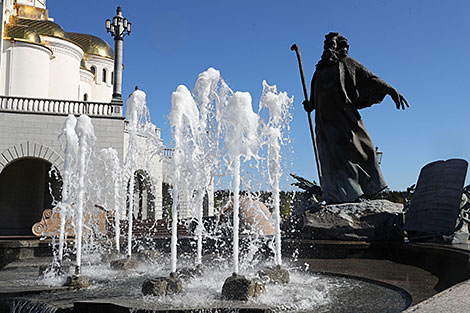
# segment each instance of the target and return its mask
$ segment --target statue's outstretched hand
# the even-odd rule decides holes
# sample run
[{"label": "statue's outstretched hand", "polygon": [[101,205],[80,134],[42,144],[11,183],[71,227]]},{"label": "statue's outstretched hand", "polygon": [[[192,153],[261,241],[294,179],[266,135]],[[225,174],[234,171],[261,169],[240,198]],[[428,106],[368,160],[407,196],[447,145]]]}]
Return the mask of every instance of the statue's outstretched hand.
[{"label": "statue's outstretched hand", "polygon": [[396,108],[399,109],[401,108],[403,111],[405,108],[405,104],[407,108],[408,107],[410,106],[402,94],[399,93],[396,89],[392,88],[389,93],[396,105]]},{"label": "statue's outstretched hand", "polygon": [[312,104],[309,100],[305,100],[302,102],[304,106],[304,110],[307,112],[311,112],[315,109],[314,108]]}]

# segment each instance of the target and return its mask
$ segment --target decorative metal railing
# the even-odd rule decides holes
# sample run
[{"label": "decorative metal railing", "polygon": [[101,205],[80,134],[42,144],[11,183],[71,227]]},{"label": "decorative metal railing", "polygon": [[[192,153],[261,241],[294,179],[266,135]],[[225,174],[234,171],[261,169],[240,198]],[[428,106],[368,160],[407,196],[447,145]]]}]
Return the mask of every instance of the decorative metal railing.
[{"label": "decorative metal railing", "polygon": [[39,98],[20,97],[8,96],[0,96],[0,111],[23,112],[28,112],[48,114],[73,114],[77,115],[84,114],[91,116],[99,116],[122,117],[122,105],[116,104],[97,102],[78,101],[70,100],[43,99]]}]

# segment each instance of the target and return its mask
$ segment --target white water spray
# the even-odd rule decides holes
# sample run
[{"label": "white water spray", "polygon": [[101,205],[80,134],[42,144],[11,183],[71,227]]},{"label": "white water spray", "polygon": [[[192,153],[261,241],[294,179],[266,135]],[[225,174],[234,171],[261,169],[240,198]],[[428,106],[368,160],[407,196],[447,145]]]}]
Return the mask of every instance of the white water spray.
[{"label": "white water spray", "polygon": [[[215,173],[217,171],[219,141],[221,127],[216,122],[217,110],[226,106],[227,98],[231,91],[221,78],[219,71],[209,67],[208,70],[200,74],[192,93],[184,86],[179,86],[172,96],[172,111],[170,115],[170,122],[175,140],[175,153],[173,159],[173,172],[174,200],[173,207],[177,208],[180,187],[178,185],[184,182],[188,192],[193,195],[190,202],[193,219],[197,220],[196,233],[197,242],[196,255],[196,264],[202,264],[202,247],[204,230],[203,219],[203,204],[205,195],[212,186]],[[173,256],[173,265],[176,262]]]},{"label": "white water spray", "polygon": [[[202,253],[202,204],[204,192],[213,179],[219,161],[225,161],[233,179],[233,269],[236,274],[239,270],[239,199],[242,163],[251,159],[260,160],[259,149],[265,143],[268,147],[268,154],[267,158],[269,182],[273,192],[273,200],[276,235],[276,263],[281,264],[280,244],[279,181],[282,174],[280,167],[280,151],[281,131],[286,125],[286,118],[289,107],[292,103],[285,93],[279,93],[276,88],[263,83],[263,94],[260,104],[260,110],[266,106],[270,112],[270,120],[266,123],[260,123],[260,116],[253,112],[251,94],[244,92],[233,92],[223,80],[217,70],[211,68],[199,75],[192,95],[185,86],[179,86],[172,96],[172,111],[170,115],[170,122],[175,140],[175,152],[173,160],[173,180],[174,190],[173,214],[178,206],[178,185],[183,178],[190,191],[194,194],[192,206],[195,210],[192,215],[199,221],[196,229],[197,241],[197,252],[196,263],[200,265]],[[176,269],[176,234],[172,234],[173,242],[172,269]],[[219,143],[223,139],[224,150],[223,155]]]},{"label": "white water spray", "polygon": [[246,92],[236,92],[229,100],[226,106],[221,107],[218,123],[221,125],[224,132],[224,139],[229,163],[228,167],[233,177],[233,191],[234,195],[233,204],[233,272],[238,274],[239,270],[239,202],[240,180],[240,172],[241,158],[243,157],[244,161],[248,161],[252,158],[260,158],[257,154],[260,144],[258,133],[259,121],[259,116],[253,112],[251,95]]},{"label": "white water spray", "polygon": [[64,150],[65,159],[64,160],[63,185],[62,190],[62,202],[58,205],[60,217],[59,239],[58,256],[58,262],[61,263],[63,258],[66,235],[65,226],[67,217],[71,215],[71,205],[72,183],[76,165],[76,156],[78,149],[78,138],[75,129],[77,122],[75,115],[69,114],[65,121],[63,129],[59,136],[59,140],[61,143]]},{"label": "white water spray", "polygon": [[[146,137],[153,138],[155,131],[154,125],[148,122],[150,119],[148,109],[146,105],[146,94],[140,90],[135,90],[126,102],[127,107],[126,114],[128,121],[128,132],[129,136],[128,149],[126,160],[127,169],[130,174],[129,188],[127,196],[129,204],[128,209],[128,226],[127,249],[127,257],[131,259],[132,251],[132,237],[133,223],[134,197],[135,173],[137,169],[136,158],[139,151],[139,146],[137,142],[137,135],[143,132]],[[153,133],[147,131],[150,128]]]},{"label": "white water spray", "polygon": [[291,117],[289,111],[292,107],[293,99],[288,97],[286,92],[278,92],[276,86],[270,86],[263,80],[263,91],[260,103],[260,110],[267,106],[270,116],[268,123],[263,126],[263,133],[267,140],[268,152],[267,160],[268,174],[268,178],[272,191],[274,228],[275,232],[275,263],[282,266],[281,241],[280,224],[281,220],[280,215],[280,191],[279,184],[282,174],[280,158],[281,143],[283,139],[282,134],[283,129],[288,128]]},{"label": "white water spray", "polygon": [[76,252],[76,274],[80,274],[82,250],[84,210],[85,194],[86,190],[85,183],[85,177],[87,174],[88,164],[91,157],[92,148],[96,139],[94,133],[94,129],[91,120],[91,118],[85,115],[81,115],[78,119],[75,129],[78,139],[78,155],[77,159],[78,165],[78,179],[77,202],[77,211],[75,228]]},{"label": "white water spray", "polygon": [[122,202],[121,191],[123,187],[122,182],[122,169],[118,155],[117,151],[112,148],[109,148],[100,150],[106,170],[106,171],[111,173],[111,176],[114,187],[113,194],[113,202],[112,211],[114,214],[114,222],[115,248],[117,253],[120,254],[120,225],[122,206]]},{"label": "white water spray", "polygon": [[[188,165],[192,164],[187,159],[191,157],[195,147],[193,140],[196,136],[199,114],[197,107],[188,89],[184,86],[180,85],[175,92],[172,93],[172,110],[170,114],[170,124],[173,132],[175,144],[174,150],[172,174],[173,192],[172,220],[171,255],[171,272],[175,272],[177,263],[177,229],[179,198],[179,188],[181,183],[182,171],[191,175],[191,171],[187,171]],[[188,127],[189,136],[184,136],[185,127]]]}]

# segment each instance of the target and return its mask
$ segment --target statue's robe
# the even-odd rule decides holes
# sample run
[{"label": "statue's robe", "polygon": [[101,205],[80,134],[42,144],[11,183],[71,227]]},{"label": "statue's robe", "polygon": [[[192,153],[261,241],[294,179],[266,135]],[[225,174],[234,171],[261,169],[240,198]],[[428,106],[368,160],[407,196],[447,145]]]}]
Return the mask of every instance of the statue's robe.
[{"label": "statue's robe", "polygon": [[324,63],[316,69],[312,81],[310,102],[314,104],[317,142],[322,178],[320,182],[324,200],[328,203],[340,203],[356,201],[360,197],[369,198],[386,188],[387,186],[384,180],[376,158],[375,148],[369,135],[366,130],[358,110],[372,105],[382,101],[391,87],[381,79],[372,73],[353,58],[346,57],[335,63]]}]

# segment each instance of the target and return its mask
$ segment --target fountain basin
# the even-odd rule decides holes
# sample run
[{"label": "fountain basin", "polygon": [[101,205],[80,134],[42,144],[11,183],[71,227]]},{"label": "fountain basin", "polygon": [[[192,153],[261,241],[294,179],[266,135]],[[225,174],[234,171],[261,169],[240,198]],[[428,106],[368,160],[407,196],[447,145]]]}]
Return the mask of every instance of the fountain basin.
[{"label": "fountain basin", "polygon": [[[293,240],[285,239],[283,243],[283,254],[288,255],[296,254],[297,261],[288,265],[291,275],[303,274],[312,292],[321,287],[315,283],[331,277],[341,279],[360,276],[375,291],[377,284],[387,287],[391,285],[402,288],[412,296],[411,304],[415,305],[470,277],[467,266],[470,254],[468,247],[464,246],[391,242],[374,243],[329,241]],[[167,275],[169,269],[163,269],[160,265],[143,267],[140,263],[136,270],[124,271],[114,271],[109,268],[109,263],[100,267],[83,267],[84,273],[90,277],[93,284],[88,290],[72,291],[63,287],[50,287],[43,284],[38,279],[38,266],[50,262],[50,257],[30,258],[34,253],[24,253],[28,258],[16,261],[5,266],[0,272],[0,312],[9,312],[10,305],[15,301],[19,305],[23,300],[31,305],[39,301],[60,309],[68,309],[70,313],[77,308],[77,312],[103,312],[98,308],[108,308],[112,312],[127,312],[132,308],[143,310],[156,305],[154,297],[144,297],[141,293],[141,285],[145,278],[153,278],[160,274]],[[204,284],[198,286],[199,280],[193,280],[186,286],[180,298],[168,297],[170,303],[153,308],[164,310],[174,305],[175,312],[190,312],[204,307],[207,312],[230,312],[230,308],[243,308],[250,312],[268,312],[274,308],[263,303],[223,301],[220,297],[220,290],[224,279],[232,273],[229,268],[222,268],[218,282],[211,281],[215,286],[212,293]],[[213,295],[212,302],[199,306],[201,300],[195,300],[194,306],[179,306],[191,290],[206,290],[208,296]],[[369,301],[364,291],[354,296],[364,302]],[[295,303],[300,300],[292,297],[284,305]],[[339,302],[346,301],[344,297],[338,296]],[[356,290],[366,290],[356,284]],[[10,242],[7,249],[14,248]],[[327,283],[335,286],[334,280]],[[127,291],[123,298],[122,289]],[[31,249],[36,249],[31,242]],[[271,287],[267,286],[268,295]],[[97,273],[103,274],[100,279]],[[210,263],[205,259],[204,264]],[[208,280],[203,276],[202,281]],[[286,288],[291,288],[289,283]]]},{"label": "fountain basin", "polygon": [[[182,293],[162,297],[144,296],[141,291],[142,284],[145,280],[167,272],[167,268],[158,268],[152,273],[152,266],[139,264],[136,270],[122,271],[110,269],[108,264],[105,265],[93,265],[83,268],[83,273],[89,277],[92,284],[88,289],[78,290],[71,290],[60,287],[49,287],[44,285],[47,281],[37,279],[37,271],[28,267],[16,270],[16,279],[10,278],[10,282],[24,288],[1,295],[0,312],[11,312],[12,307],[17,308],[15,312],[31,312],[28,308],[35,307],[37,312],[155,312],[238,312],[290,312],[311,312],[317,310],[324,311],[347,312],[359,308],[361,312],[375,312],[379,311],[400,312],[411,304],[411,296],[405,291],[391,285],[345,275],[319,274],[303,269],[296,264],[290,264],[291,283],[279,285],[272,284],[266,285],[266,292],[257,298],[246,301],[231,301],[222,299],[221,291],[224,278],[231,274],[230,268],[209,268],[204,276],[186,281]],[[244,269],[248,277],[256,277],[257,269]],[[36,292],[27,291],[31,285],[36,286]],[[61,283],[58,281],[49,281],[49,283]],[[30,275],[34,271],[34,276]]]}]

